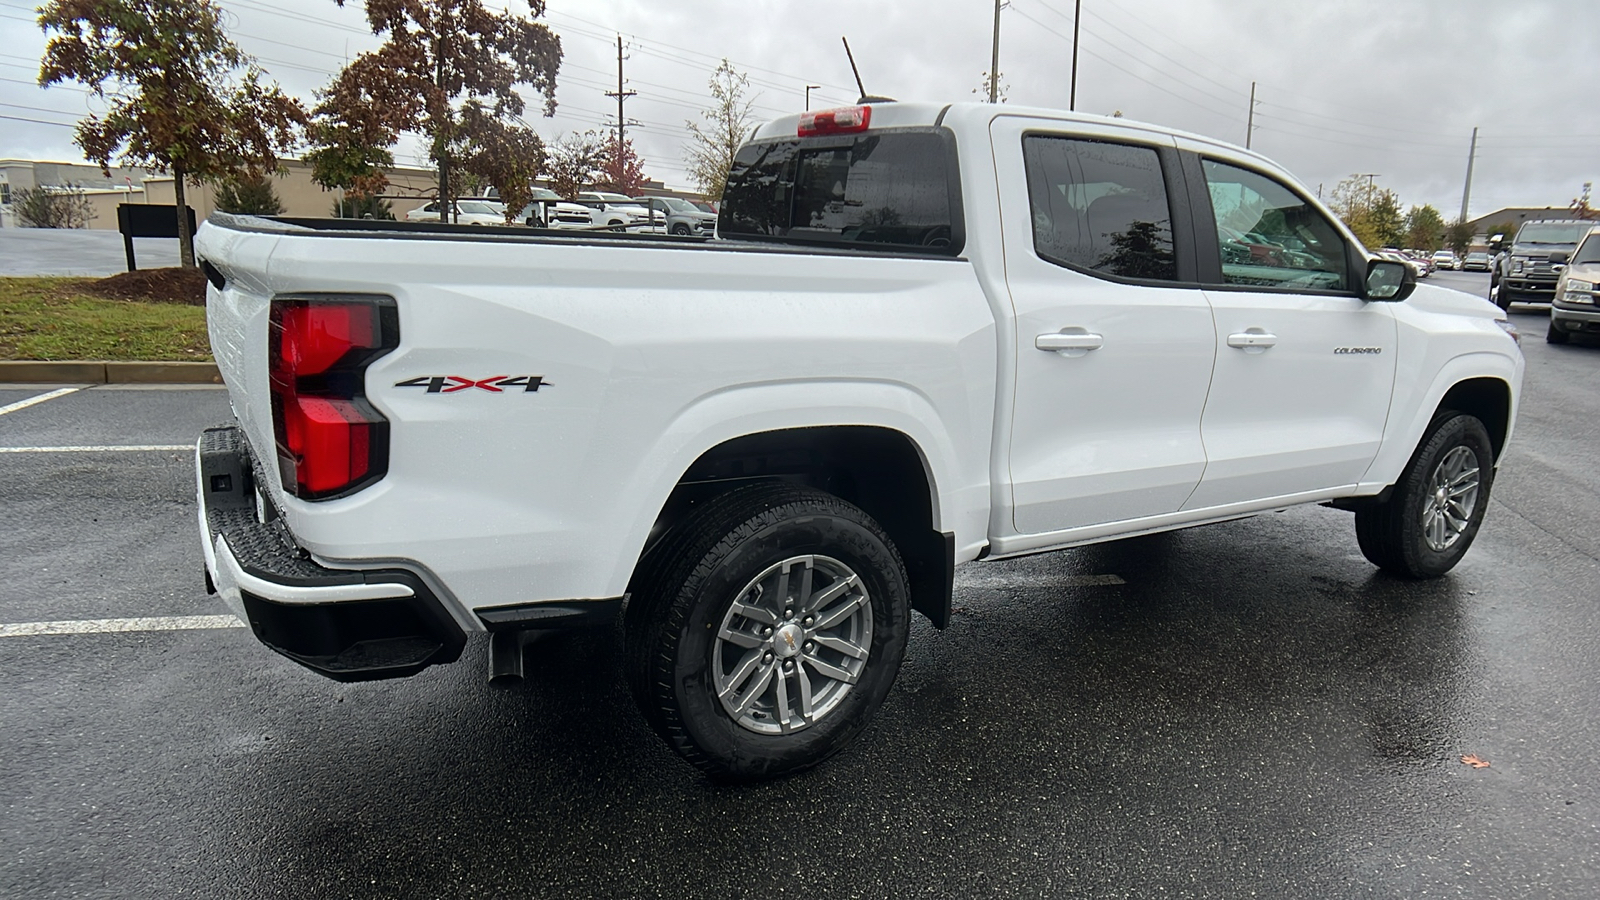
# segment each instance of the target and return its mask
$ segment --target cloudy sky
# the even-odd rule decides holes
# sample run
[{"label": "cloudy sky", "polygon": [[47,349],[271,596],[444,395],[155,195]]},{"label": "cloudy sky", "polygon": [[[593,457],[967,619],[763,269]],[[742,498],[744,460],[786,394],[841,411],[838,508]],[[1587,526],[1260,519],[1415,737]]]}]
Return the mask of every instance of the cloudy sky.
[{"label": "cloudy sky", "polygon": [[[1314,190],[1354,173],[1373,173],[1407,204],[1433,203],[1451,219],[1460,209],[1471,131],[1480,128],[1470,215],[1506,206],[1565,206],[1588,181],[1600,181],[1600,124],[1592,114],[1600,70],[1600,1],[1569,0],[1083,0],[1077,103],[1081,111],[1126,116],[1244,144],[1251,81],[1258,85],[1253,147],[1282,163]],[[910,100],[971,100],[990,59],[993,0],[550,0],[547,22],[564,40],[557,116],[531,122],[546,140],[615,121],[616,36],[624,38],[630,134],[650,176],[685,187],[685,124],[709,104],[706,80],[723,56],[748,75],[758,116],[774,116],[803,108],[808,83],[814,107],[850,103],[857,93],[839,38],[847,35],[869,92]],[[333,0],[222,0],[235,40],[291,92],[308,99],[345,60],[376,45],[354,0],[341,9]],[[44,36],[36,29],[29,0],[0,0],[0,157],[77,159],[66,125],[96,106],[80,89],[34,87]],[[1001,17],[1001,70],[1010,103],[1066,108],[1069,96],[1073,0],[1010,0]],[[401,162],[423,163],[410,141],[398,153]]]}]

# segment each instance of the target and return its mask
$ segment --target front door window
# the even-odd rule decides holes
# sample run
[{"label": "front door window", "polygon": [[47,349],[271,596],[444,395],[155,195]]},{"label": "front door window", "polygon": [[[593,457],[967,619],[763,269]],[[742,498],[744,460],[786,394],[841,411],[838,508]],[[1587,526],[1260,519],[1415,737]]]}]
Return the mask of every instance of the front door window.
[{"label": "front door window", "polygon": [[1313,207],[1281,184],[1257,173],[1207,159],[1203,165],[1216,224],[1224,282],[1228,284],[1309,291],[1342,291],[1350,288],[1345,245],[1337,230]]}]

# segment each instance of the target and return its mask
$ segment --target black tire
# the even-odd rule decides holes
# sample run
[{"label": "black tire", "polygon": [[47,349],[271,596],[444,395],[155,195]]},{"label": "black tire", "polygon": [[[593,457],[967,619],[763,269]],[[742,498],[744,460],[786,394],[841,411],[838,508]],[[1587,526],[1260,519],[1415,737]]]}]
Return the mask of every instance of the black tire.
[{"label": "black tire", "polygon": [[[1358,510],[1355,517],[1357,539],[1364,556],[1377,567],[1391,574],[1414,579],[1432,578],[1445,574],[1455,566],[1470,547],[1480,527],[1487,508],[1494,474],[1492,444],[1483,423],[1474,416],[1447,411],[1435,418],[1387,501]],[[1423,520],[1437,496],[1435,482],[1452,451],[1462,447],[1470,454],[1477,473],[1477,488],[1461,529],[1443,548],[1431,545]]]},{"label": "black tire", "polygon": [[[849,745],[876,712],[895,680],[908,641],[910,602],[903,560],[881,527],[863,511],[832,495],[794,485],[765,483],[737,489],[709,501],[675,528],[641,562],[625,618],[626,662],[629,682],[646,720],[679,755],[719,781],[754,781],[808,769]],[[849,600],[821,611],[853,605],[852,622],[866,621],[872,635],[853,684],[831,680],[811,660],[836,651],[811,642],[810,632],[800,635],[805,651],[790,638],[788,653],[799,655],[777,661],[766,643],[749,651],[770,662],[759,664],[742,696],[756,695],[755,703],[742,725],[717,694],[716,681],[730,676],[718,668],[718,645],[726,652],[745,652],[719,636],[730,629],[730,621],[757,633],[774,633],[730,610],[737,599],[776,604],[780,591],[765,592],[754,580],[775,566],[810,555],[841,564],[859,578],[855,586],[841,595]],[[779,727],[778,685],[815,679],[827,683],[820,691],[834,690],[832,706],[786,734],[759,733],[755,728],[767,717],[762,700],[770,689],[774,697],[768,727]],[[778,636],[795,633],[803,609],[787,619],[774,617],[778,627],[772,638],[742,637],[770,642],[779,649]]]},{"label": "black tire", "polygon": [[688,225],[681,223],[673,226],[671,230],[671,234],[686,236],[690,235],[691,231]]},{"label": "black tire", "polygon": [[1546,341],[1550,344],[1560,345],[1567,344],[1570,338],[1568,333],[1557,326],[1553,318],[1547,327]]}]

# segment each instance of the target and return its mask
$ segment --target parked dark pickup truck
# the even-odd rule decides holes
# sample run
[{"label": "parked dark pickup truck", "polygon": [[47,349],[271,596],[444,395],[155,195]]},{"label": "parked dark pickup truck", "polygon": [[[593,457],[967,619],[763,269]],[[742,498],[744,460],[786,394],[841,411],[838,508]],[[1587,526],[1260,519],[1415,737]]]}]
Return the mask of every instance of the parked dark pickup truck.
[{"label": "parked dark pickup truck", "polygon": [[1490,298],[1502,309],[1508,309],[1512,302],[1549,303],[1553,300],[1557,281],[1578,243],[1596,223],[1582,220],[1540,220],[1523,222],[1509,251],[1499,254],[1491,274]]}]

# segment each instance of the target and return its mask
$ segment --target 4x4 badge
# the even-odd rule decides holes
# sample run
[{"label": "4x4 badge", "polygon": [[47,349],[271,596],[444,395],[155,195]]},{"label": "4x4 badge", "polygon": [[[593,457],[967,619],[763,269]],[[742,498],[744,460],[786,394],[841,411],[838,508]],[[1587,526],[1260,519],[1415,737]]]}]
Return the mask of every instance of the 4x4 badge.
[{"label": "4x4 badge", "polygon": [[552,385],[539,375],[519,376],[497,376],[481,379],[451,375],[447,376],[421,376],[395,383],[395,387],[425,387],[427,393],[452,393],[474,388],[501,394],[505,389],[520,387],[526,392],[536,392],[542,387]]}]

